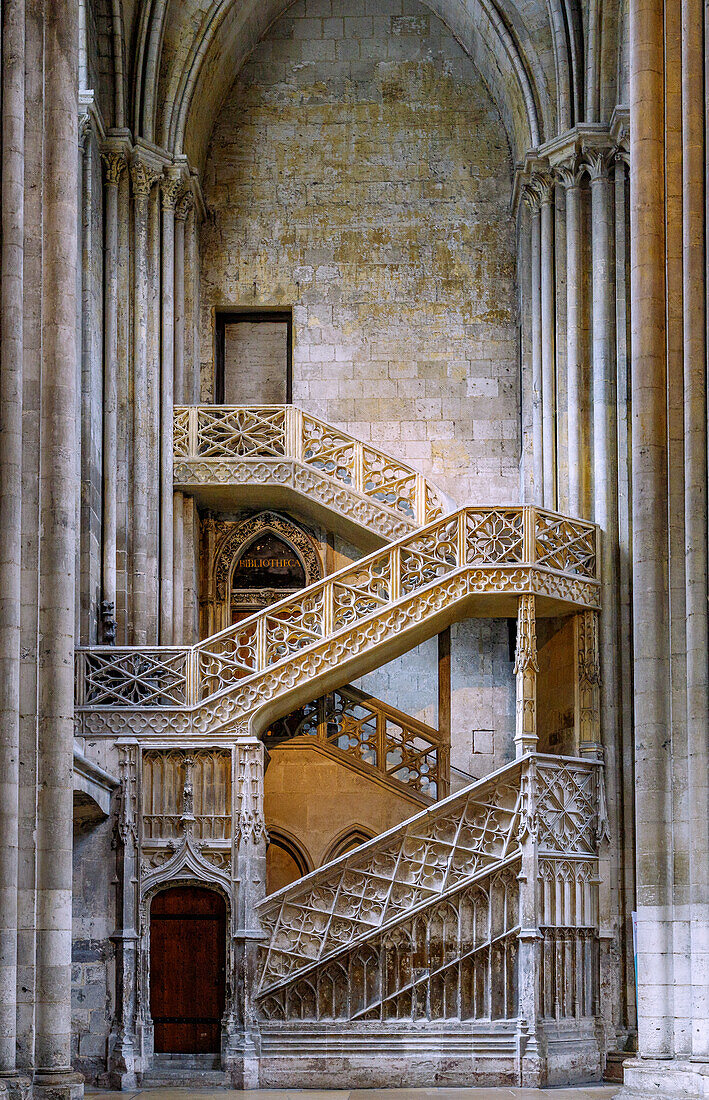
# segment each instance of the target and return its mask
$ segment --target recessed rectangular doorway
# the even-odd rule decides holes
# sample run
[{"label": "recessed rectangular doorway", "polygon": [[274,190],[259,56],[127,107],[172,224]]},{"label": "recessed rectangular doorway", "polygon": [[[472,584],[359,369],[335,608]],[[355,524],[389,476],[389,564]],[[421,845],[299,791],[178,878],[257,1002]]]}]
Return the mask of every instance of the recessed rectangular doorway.
[{"label": "recessed rectangular doorway", "polygon": [[262,405],[291,403],[292,397],[292,319],[290,310],[246,311],[216,313],[216,361],[215,402],[230,405]]}]

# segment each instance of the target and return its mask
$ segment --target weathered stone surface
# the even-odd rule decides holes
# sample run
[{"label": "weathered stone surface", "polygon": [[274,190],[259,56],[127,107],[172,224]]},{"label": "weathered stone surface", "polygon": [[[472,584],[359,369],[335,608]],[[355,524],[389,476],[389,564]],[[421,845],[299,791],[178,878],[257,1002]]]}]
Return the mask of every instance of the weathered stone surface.
[{"label": "weathered stone surface", "polygon": [[509,209],[511,163],[500,117],[477,71],[445,26],[425,7],[371,9],[361,0],[324,18],[308,14],[303,0],[275,24],[244,68],[216,122],[204,181],[210,213],[203,240],[202,397],[209,400],[212,382],[212,309],[225,306],[294,305],[293,401],[408,460],[461,502],[517,495],[519,449],[513,235]]}]

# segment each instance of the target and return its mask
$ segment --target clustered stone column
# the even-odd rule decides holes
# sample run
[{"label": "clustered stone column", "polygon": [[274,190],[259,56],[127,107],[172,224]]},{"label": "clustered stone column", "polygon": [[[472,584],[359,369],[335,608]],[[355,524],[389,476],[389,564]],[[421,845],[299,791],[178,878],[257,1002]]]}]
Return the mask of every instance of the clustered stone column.
[{"label": "clustered stone column", "polygon": [[103,399],[103,487],[102,596],[107,614],[103,617],[101,642],[114,640],[106,635],[106,620],[115,614],[117,595],[116,572],[117,556],[118,394],[118,299],[119,185],[126,166],[124,153],[106,151],[103,157],[105,169],[105,229],[104,308],[104,376]]},{"label": "clustered stone column", "polygon": [[170,645],[173,640],[173,612],[175,596],[173,586],[174,553],[173,502],[173,416],[174,394],[175,256],[175,206],[180,184],[177,178],[168,176],[161,179],[162,219],[161,340],[160,429],[160,602],[159,636],[161,645]]},{"label": "clustered stone column", "polygon": [[0,343],[0,1079],[13,1080],[16,1068],[17,970],[20,746],[19,712],[20,692],[21,560],[22,522],[22,442],[24,213],[25,17],[24,0],[10,0],[2,5],[2,179],[0,215],[1,222]]},{"label": "clustered stone column", "polygon": [[709,694],[707,658],[707,467],[706,297],[707,185],[704,87],[707,57],[705,9],[697,0],[684,0],[680,6],[651,0],[630,6],[630,152],[631,196],[630,221],[632,410],[633,660],[635,727],[635,778],[639,1032],[639,1059],[626,1065],[623,1097],[704,1097],[709,1077],[709,737]]},{"label": "clustered stone column", "polygon": [[148,306],[149,284],[148,255],[148,204],[151,191],[158,178],[157,173],[143,159],[135,158],[131,164],[131,177],[133,192],[134,236],[133,364],[133,430],[132,509],[133,545],[131,618],[133,645],[144,645],[157,641],[148,600],[148,553],[149,531],[148,513],[151,505],[149,478],[149,455],[152,421],[148,392]]},{"label": "clustered stone column", "polygon": [[73,672],[76,542],[76,447],[77,325],[76,296],[78,191],[78,28],[76,5],[69,0],[54,0],[45,10],[45,129],[43,255],[43,317],[40,480],[39,563],[41,593],[38,618],[38,710],[37,869],[35,1093],[68,1096],[82,1093],[82,1080],[71,1071],[71,959],[74,676]]},{"label": "clustered stone column", "polygon": [[[631,579],[627,573],[623,590],[619,544],[630,545],[629,493],[624,489],[623,530],[620,525],[619,502],[624,475],[619,466],[619,439],[625,439],[625,405],[628,395],[623,334],[616,331],[616,302],[627,302],[624,256],[616,257],[616,244],[623,248],[627,203],[624,155],[626,113],[618,111],[607,131],[583,124],[531,153],[519,177],[519,192],[529,206],[530,257],[532,412],[523,410],[523,422],[533,422],[534,467],[531,500],[553,510],[564,500],[571,514],[596,521],[601,531],[598,548],[601,616],[591,612],[577,622],[576,734],[580,752],[605,759],[608,800],[612,817],[608,863],[613,899],[608,911],[619,915],[627,889],[632,892],[632,871],[626,867],[632,848],[632,795],[623,774],[632,761],[632,706],[624,705],[620,671],[623,650],[630,652],[630,617],[619,612],[624,591],[627,610]],[[606,932],[622,942],[617,984],[621,986],[621,972],[633,968],[630,927],[609,916]],[[624,983],[629,1004],[614,1017],[618,1033],[633,1025],[633,983]],[[554,333],[565,328],[565,346],[556,346]],[[559,449],[566,428],[563,454]]]}]

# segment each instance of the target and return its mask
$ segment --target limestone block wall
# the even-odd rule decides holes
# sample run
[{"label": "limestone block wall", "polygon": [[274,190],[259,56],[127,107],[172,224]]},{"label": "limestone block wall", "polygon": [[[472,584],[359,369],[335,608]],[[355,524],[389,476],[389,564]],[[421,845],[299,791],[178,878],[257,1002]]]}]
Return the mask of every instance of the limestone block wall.
[{"label": "limestone block wall", "polygon": [[72,1065],[84,1074],[88,1084],[97,1084],[101,1074],[105,1073],[109,1030],[115,1007],[115,971],[113,946],[109,937],[113,934],[116,922],[114,873],[115,853],[112,849],[113,822],[109,819],[98,823],[93,819],[84,819],[79,808],[75,808],[73,900],[72,909]]},{"label": "limestone block wall", "polygon": [[[507,620],[469,619],[451,627],[451,766],[476,778],[481,778],[514,758],[515,700],[514,670],[510,652]],[[460,779],[453,771],[451,780],[457,784]]]},{"label": "limestone block wall", "polygon": [[283,832],[295,838],[313,868],[319,866],[329,858],[332,847],[343,835],[355,827],[372,836],[382,833],[417,813],[421,808],[421,803],[403,793],[399,795],[387,784],[365,776],[315,749],[282,747],[272,750],[264,785],[264,809],[267,828]]},{"label": "limestone block wall", "polygon": [[502,121],[478,72],[445,26],[425,7],[411,0],[299,0],[275,23],[242,70],[218,118],[212,136],[204,180],[208,218],[202,230],[202,400],[213,399],[214,309],[228,307],[293,306],[293,400],[298,404],[405,458],[461,502],[517,499],[519,442],[517,312],[514,284],[514,230],[510,210],[512,164]]}]

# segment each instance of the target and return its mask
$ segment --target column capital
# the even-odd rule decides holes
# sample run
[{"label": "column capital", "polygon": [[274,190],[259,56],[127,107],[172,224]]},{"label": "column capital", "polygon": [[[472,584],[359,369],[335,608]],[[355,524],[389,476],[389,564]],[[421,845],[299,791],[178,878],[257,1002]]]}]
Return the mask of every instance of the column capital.
[{"label": "column capital", "polygon": [[582,174],[579,164],[578,157],[574,154],[567,160],[556,164],[553,169],[554,175],[558,182],[567,190],[580,185]]},{"label": "column capital", "polygon": [[133,195],[135,199],[139,198],[144,199],[148,197],[154,185],[159,179],[158,173],[145,161],[135,156],[131,161],[130,166],[130,174],[133,190]]},{"label": "column capital", "polygon": [[185,222],[194,204],[194,196],[191,190],[183,190],[177,199],[175,209],[175,216],[177,221]]},{"label": "column capital", "polygon": [[586,171],[592,183],[600,179],[609,178],[611,165],[612,165],[615,152],[615,148],[592,148],[584,147],[583,152],[582,168]]},{"label": "column capital", "polygon": [[117,187],[123,174],[127,166],[126,156],[121,152],[109,150],[101,152],[101,156],[104,167],[104,172],[106,185]]},{"label": "column capital", "polygon": [[554,197],[555,180],[553,174],[547,170],[533,173],[524,185],[522,194],[524,202],[533,210],[537,210],[543,205],[551,203]]},{"label": "column capital", "polygon": [[168,212],[174,210],[180,186],[179,180],[171,176],[162,175],[159,181],[161,193],[161,204],[164,212]]}]

